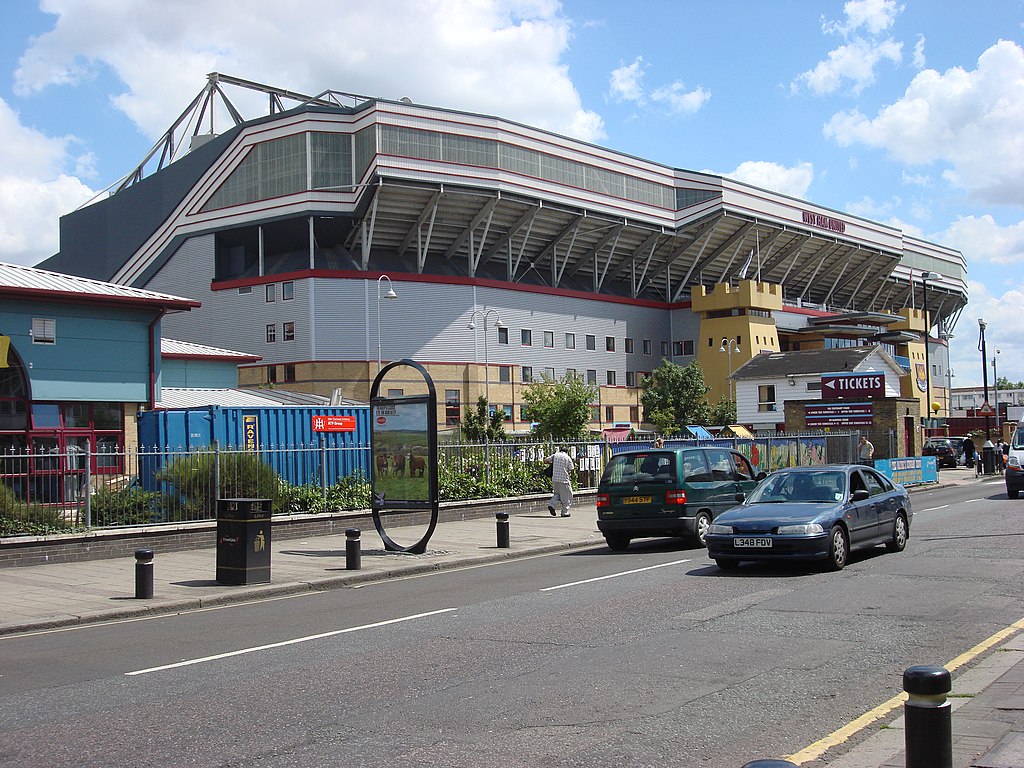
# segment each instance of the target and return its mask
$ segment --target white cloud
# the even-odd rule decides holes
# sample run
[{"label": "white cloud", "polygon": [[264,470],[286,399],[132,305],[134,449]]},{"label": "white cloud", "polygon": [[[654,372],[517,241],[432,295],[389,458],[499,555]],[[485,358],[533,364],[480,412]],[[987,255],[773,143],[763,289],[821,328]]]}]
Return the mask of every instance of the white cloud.
[{"label": "white cloud", "polygon": [[734,170],[720,175],[755,186],[800,198],[805,198],[809,187],[814,177],[813,163],[804,162],[792,167],[787,167],[776,163],[764,161],[745,161]]},{"label": "white cloud", "polygon": [[610,95],[613,100],[622,101],[628,101],[642,104],[644,100],[644,91],[642,82],[644,74],[643,60],[642,56],[638,56],[631,64],[618,67],[611,72],[609,79]]},{"label": "white cloud", "polygon": [[1024,380],[1024,343],[1021,343],[1017,323],[1005,320],[1017,316],[1024,301],[1024,286],[1016,286],[999,295],[993,295],[982,282],[969,281],[970,302],[961,314],[950,347],[950,366],[955,373],[953,387],[980,386],[983,382],[978,317],[986,320],[986,364],[990,391],[994,384],[991,362],[998,348],[998,375],[1014,381]]},{"label": "white cloud", "polygon": [[879,42],[875,42],[859,38],[848,44],[830,51],[826,60],[819,62],[813,69],[799,75],[792,85],[792,90],[798,90],[802,84],[816,95],[824,95],[836,92],[848,81],[853,93],[859,93],[865,88],[875,82],[875,71],[880,62],[888,60],[896,64],[900,63],[902,56],[902,44],[889,39]]},{"label": "white cloud", "polygon": [[651,93],[651,97],[654,101],[668,104],[672,112],[678,114],[695,114],[711,97],[711,93],[702,87],[687,91],[685,85],[681,82],[677,81],[670,86],[657,89]]},{"label": "white cloud", "polygon": [[978,217],[972,216],[960,217],[943,232],[937,236],[937,241],[958,249],[965,254],[969,261],[979,261],[1003,265],[1024,265],[1024,220],[1010,226],[1000,226],[991,215],[986,214]]},{"label": "white cloud", "polygon": [[603,123],[597,114],[585,109],[561,59],[568,47],[571,29],[556,0],[434,0],[391,0],[379,3],[323,3],[318,0],[248,0],[244,3],[177,0],[172,11],[156,0],[45,0],[44,10],[57,16],[56,27],[35,39],[20,61],[16,76],[17,92],[27,95],[54,84],[75,83],[107,67],[125,84],[125,91],[114,100],[150,138],[158,137],[200,89],[208,72],[218,71],[311,94],[331,89],[392,98],[407,96],[418,103],[448,106],[501,115],[593,142],[604,138]]},{"label": "white cloud", "polygon": [[924,52],[925,39],[924,36],[919,34],[914,46],[913,63],[916,69],[921,70],[926,66],[926,58]]},{"label": "white cloud", "polygon": [[845,21],[823,21],[823,32],[847,36],[862,28],[872,35],[877,35],[891,27],[895,21],[896,16],[903,10],[905,6],[898,6],[894,0],[852,0],[844,4]]},{"label": "white cloud", "polygon": [[982,54],[974,71],[966,71],[958,67],[941,74],[934,70],[924,70],[914,77],[902,98],[881,110],[873,120],[856,110],[836,113],[825,127],[825,135],[832,138],[842,147],[858,143],[884,149],[897,161],[912,165],[923,165],[941,161],[951,166],[942,175],[950,184],[967,190],[986,202],[1024,205],[1024,98],[1024,51],[1014,42],[1000,41]]}]

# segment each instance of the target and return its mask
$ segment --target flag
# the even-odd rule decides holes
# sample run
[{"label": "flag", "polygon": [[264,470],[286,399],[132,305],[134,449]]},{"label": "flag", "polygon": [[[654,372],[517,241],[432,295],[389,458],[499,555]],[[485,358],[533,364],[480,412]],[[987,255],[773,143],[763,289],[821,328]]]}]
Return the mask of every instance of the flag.
[{"label": "flag", "polygon": [[740,279],[745,279],[753,258],[754,253],[754,249],[751,250],[739,273]]}]

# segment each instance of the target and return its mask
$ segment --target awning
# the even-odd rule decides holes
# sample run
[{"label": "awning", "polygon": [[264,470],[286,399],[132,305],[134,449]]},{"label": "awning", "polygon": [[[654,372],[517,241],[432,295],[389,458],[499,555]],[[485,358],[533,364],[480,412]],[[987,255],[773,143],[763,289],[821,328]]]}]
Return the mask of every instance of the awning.
[{"label": "awning", "polygon": [[755,437],[747,428],[742,425],[734,424],[726,427],[731,433],[737,437],[751,439]]},{"label": "awning", "polygon": [[632,430],[629,428],[620,428],[618,429],[604,429],[602,433],[606,441],[610,443],[625,441],[629,436]]},{"label": "awning", "polygon": [[708,439],[706,440],[714,439],[714,436],[702,426],[698,425],[689,425],[685,428],[695,437],[699,439]]}]

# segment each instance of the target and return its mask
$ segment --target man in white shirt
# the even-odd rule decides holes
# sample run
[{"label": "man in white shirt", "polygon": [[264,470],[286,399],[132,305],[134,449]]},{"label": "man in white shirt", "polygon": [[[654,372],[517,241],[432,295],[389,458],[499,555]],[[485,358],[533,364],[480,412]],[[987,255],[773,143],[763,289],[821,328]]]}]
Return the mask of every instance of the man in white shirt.
[{"label": "man in white shirt", "polygon": [[552,516],[556,516],[556,508],[561,507],[561,517],[570,517],[570,509],[573,497],[571,482],[571,474],[575,468],[573,460],[565,451],[564,447],[559,447],[555,453],[545,459],[545,462],[552,465],[552,474],[553,494],[548,506],[548,511]]}]

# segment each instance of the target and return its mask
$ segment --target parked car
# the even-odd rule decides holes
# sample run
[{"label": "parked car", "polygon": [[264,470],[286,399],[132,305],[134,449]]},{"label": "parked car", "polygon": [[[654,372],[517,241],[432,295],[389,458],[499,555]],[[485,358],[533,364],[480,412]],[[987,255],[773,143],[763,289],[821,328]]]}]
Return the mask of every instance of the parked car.
[{"label": "parked car", "polygon": [[941,468],[943,467],[954,468],[959,464],[961,451],[954,444],[953,440],[949,438],[931,438],[926,441],[922,451],[922,455],[927,456],[935,456],[937,467]]},{"label": "parked car", "polygon": [[1005,482],[1008,498],[1017,499],[1021,490],[1024,490],[1024,419],[1017,426],[1011,438],[1006,456]]},{"label": "parked car", "polygon": [[611,549],[617,551],[626,550],[633,538],[665,536],[694,538],[703,546],[707,531],[713,520],[754,488],[763,474],[757,475],[747,458],[735,451],[717,447],[695,447],[691,448],[657,448],[619,453],[610,460],[599,483],[596,501],[599,528]]},{"label": "parked car", "polygon": [[846,565],[851,550],[884,544],[890,552],[903,551],[908,540],[912,515],[911,502],[907,490],[871,468],[857,465],[829,465],[783,469],[770,474],[742,504],[720,515],[710,526],[706,539],[709,555],[722,570],[730,570],[749,560],[822,560],[830,570],[840,570]]}]

